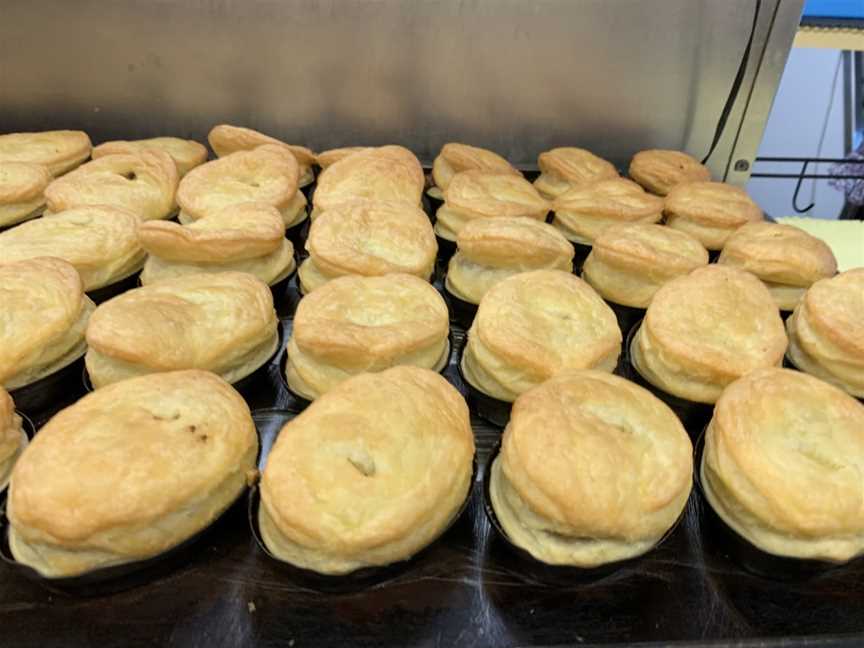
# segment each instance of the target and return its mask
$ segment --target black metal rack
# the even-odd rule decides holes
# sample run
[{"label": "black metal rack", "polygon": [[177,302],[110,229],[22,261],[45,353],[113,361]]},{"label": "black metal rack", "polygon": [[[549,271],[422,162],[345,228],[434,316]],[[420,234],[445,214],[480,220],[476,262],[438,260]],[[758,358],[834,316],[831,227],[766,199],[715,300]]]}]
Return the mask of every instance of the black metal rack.
[{"label": "black metal rack", "polygon": [[[775,179],[797,179],[792,199],[792,206],[796,213],[804,213],[814,208],[815,202],[804,207],[800,207],[798,203],[799,194],[804,179],[817,180],[857,180],[864,181],[864,160],[858,160],[847,158],[791,157],[780,157],[767,156],[755,158],[754,164],[796,164],[800,165],[799,173],[751,172],[751,178]],[[852,174],[840,173],[807,173],[808,167],[818,164],[851,165],[861,167],[860,172]],[[863,215],[853,216],[846,216],[846,218],[861,218]],[[860,214],[862,209],[858,207],[856,211]],[[848,211],[844,209],[844,214]]]}]

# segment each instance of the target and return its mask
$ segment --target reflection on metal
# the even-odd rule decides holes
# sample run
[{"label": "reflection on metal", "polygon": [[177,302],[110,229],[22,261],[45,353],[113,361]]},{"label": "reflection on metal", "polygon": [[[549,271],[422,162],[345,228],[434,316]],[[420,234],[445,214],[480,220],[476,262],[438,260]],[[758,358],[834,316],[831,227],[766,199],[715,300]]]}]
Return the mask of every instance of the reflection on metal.
[{"label": "reflection on metal", "polygon": [[[355,0],[128,0],[122,3],[105,0],[17,0],[3,3],[0,36],[3,96],[0,105],[0,131],[70,127],[87,129],[95,141],[169,134],[203,139],[212,124],[226,122],[249,126],[314,148],[395,142],[411,147],[427,165],[445,141],[460,140],[495,149],[523,168],[535,167],[538,152],[559,145],[582,145],[624,167],[635,150],[651,147],[682,148],[701,158],[707,151],[750,32],[755,0],[470,0]],[[715,176],[745,182],[749,172],[733,170],[735,160],[753,161],[800,15],[802,0],[763,0],[743,85],[710,164]]]}]

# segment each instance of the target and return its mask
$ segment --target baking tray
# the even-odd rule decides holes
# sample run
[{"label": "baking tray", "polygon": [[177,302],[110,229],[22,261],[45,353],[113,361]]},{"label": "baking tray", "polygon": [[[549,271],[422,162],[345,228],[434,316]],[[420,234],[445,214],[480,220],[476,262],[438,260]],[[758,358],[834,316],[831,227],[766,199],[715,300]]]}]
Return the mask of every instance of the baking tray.
[{"label": "baking tray", "polygon": [[[802,645],[827,648],[864,645],[864,567],[858,565],[806,580],[779,581],[754,575],[706,538],[699,499],[694,491],[681,524],[666,542],[643,558],[602,578],[550,585],[521,567],[492,531],[483,509],[482,484],[476,484],[464,519],[432,548],[430,554],[386,581],[355,592],[321,592],[288,578],[262,555],[249,532],[245,505],[230,509],[223,521],[203,538],[188,561],[166,575],[134,589],[98,598],[58,597],[0,565],[0,614],[3,646],[90,646],[102,648],[134,646],[264,646],[369,648],[383,646],[557,646],[610,645],[786,647]],[[248,397],[252,409],[290,409],[292,402],[279,377],[278,354],[265,371],[259,389]],[[473,415],[479,475],[502,431]],[[464,395],[466,391],[453,362],[443,373]],[[464,330],[454,326],[450,332],[460,352],[465,339]],[[50,407],[34,418],[39,426],[51,415]],[[80,389],[80,370],[71,380]]]}]

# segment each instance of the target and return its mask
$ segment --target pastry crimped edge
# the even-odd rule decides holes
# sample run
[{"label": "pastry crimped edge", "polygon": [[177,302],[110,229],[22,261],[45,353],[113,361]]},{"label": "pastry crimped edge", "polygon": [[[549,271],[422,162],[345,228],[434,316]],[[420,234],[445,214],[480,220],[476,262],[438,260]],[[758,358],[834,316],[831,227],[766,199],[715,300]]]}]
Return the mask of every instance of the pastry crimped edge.
[{"label": "pastry crimped edge", "polygon": [[296,268],[296,264],[293,253],[293,246],[288,239],[283,239],[276,251],[264,256],[224,263],[191,262],[187,263],[165,260],[152,254],[148,256],[141,274],[141,284],[145,286],[164,280],[186,275],[203,273],[242,272],[251,274],[271,286],[275,285],[293,273]]},{"label": "pastry crimped edge", "polygon": [[87,348],[85,333],[89,318],[96,306],[90,298],[84,295],[82,299],[81,311],[76,321],[60,336],[50,344],[43,347],[42,357],[48,355],[49,359],[18,372],[4,382],[3,386],[8,390],[16,389],[29,385],[55,373],[71,364],[86,354]]},{"label": "pastry crimped edge", "polygon": [[[292,392],[310,401],[314,400],[335,387],[340,383],[357,374],[357,371],[348,371],[336,365],[320,361],[300,350],[293,335],[286,346],[285,379]],[[366,369],[368,371],[381,371],[393,366],[408,365],[424,368],[439,372],[447,365],[451,348],[448,334],[442,341],[436,341],[427,346],[400,357],[395,364]],[[336,375],[319,388],[312,385],[301,375],[304,371],[297,366],[299,359],[306,364],[305,371],[328,372]]]},{"label": "pastry crimped edge", "polygon": [[[158,372],[158,370],[141,363],[135,363],[106,355],[91,347],[86,351],[85,362],[94,390],[129,378]],[[194,367],[214,372],[229,383],[236,383],[263,366],[276,351],[279,345],[279,333],[278,328],[273,334],[241,356],[234,358],[227,367],[221,367],[219,371],[213,371],[217,367]]]},{"label": "pastry crimped edge", "polygon": [[[806,319],[806,314],[802,317],[803,307],[803,302],[799,301],[792,314],[786,320],[786,329],[789,340],[787,355],[796,368],[836,386],[848,393],[860,399],[864,399],[864,363],[847,362],[845,368],[843,362],[832,362],[830,367],[821,360],[807,350],[802,342],[798,328],[800,326],[806,327],[809,337],[813,338],[814,342],[822,345],[836,358],[850,357],[846,353],[832,344],[830,340],[809,329]],[[841,375],[837,370],[843,368],[846,375]],[[853,380],[849,374],[856,376],[859,380]]]}]

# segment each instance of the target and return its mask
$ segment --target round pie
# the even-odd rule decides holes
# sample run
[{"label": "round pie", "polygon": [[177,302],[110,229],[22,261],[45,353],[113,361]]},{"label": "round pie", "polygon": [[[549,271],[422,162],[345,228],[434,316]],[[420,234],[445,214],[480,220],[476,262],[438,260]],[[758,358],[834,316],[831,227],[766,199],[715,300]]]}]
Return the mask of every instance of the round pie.
[{"label": "round pie", "polygon": [[603,230],[593,242],[593,247],[582,268],[582,277],[605,299],[614,303],[636,308],[647,308],[657,290],[664,284],[677,277],[686,275],[696,268],[707,265],[709,258],[707,250],[697,240],[685,233],[655,224],[632,223],[612,226]]},{"label": "round pie", "polygon": [[437,209],[435,229],[436,234],[445,240],[456,241],[458,234],[465,225],[473,220],[504,217],[524,217],[544,221],[551,205],[538,192],[534,186],[520,175],[495,173],[474,170],[461,172],[452,177],[444,193],[444,204]]},{"label": "round pie", "polygon": [[0,228],[7,227],[33,218],[40,215],[45,205],[44,191],[53,179],[46,166],[27,162],[8,162],[0,161]]},{"label": "round pie", "polygon": [[744,225],[730,236],[723,247],[718,263],[740,267],[752,273],[763,281],[781,310],[792,311],[807,289],[818,280],[834,276],[837,271],[837,262],[831,249],[825,242],[794,226],[762,222]]},{"label": "round pie", "polygon": [[692,485],[692,445],[683,427],[673,412],[650,392],[622,378],[598,371],[567,371],[522,394],[513,405],[511,416],[503,435],[501,449],[492,466],[489,490],[495,515],[510,540],[544,563],[588,568],[637,556],[653,548],[677,521],[685,507]]},{"label": "round pie", "polygon": [[180,207],[179,221],[188,224],[229,206],[252,202],[268,204],[280,212],[286,228],[295,226],[306,218],[306,199],[298,189],[299,168],[293,155],[288,155],[284,146],[266,145],[247,151],[239,151],[204,164],[189,172],[180,183],[177,193],[177,201]]},{"label": "round pie", "polygon": [[638,184],[622,178],[597,181],[587,186],[575,188],[558,197],[552,205],[555,216],[553,224],[560,229],[569,240],[585,245],[590,245],[608,226],[625,223],[656,223],[662,219],[663,211],[663,199],[645,192]]},{"label": "round pie", "polygon": [[787,340],[779,313],[767,289],[755,276],[739,269],[713,264],[695,270],[688,275],[676,278],[662,286],[655,294],[630,348],[632,364],[647,381],[669,394],[700,403],[714,403],[728,384],[755,369],[780,365],[787,346]]},{"label": "round pie", "polygon": [[439,371],[446,363],[449,351],[449,324],[447,307],[440,294],[427,282],[413,275],[391,274],[378,277],[344,276],[332,280],[303,298],[298,306],[293,323],[293,332],[287,347],[286,378],[292,391],[310,400],[317,398],[354,374],[383,370],[396,365],[412,365]]},{"label": "round pie", "polygon": [[462,374],[474,388],[498,400],[510,402],[529,389],[567,369],[596,369],[611,372],[615,369],[621,349],[622,337],[614,312],[587,283],[570,273],[558,270],[539,270],[515,275],[496,284],[483,297],[470,330],[461,362]]},{"label": "round pie", "polygon": [[541,173],[534,183],[540,194],[549,199],[553,199],[574,188],[585,186],[604,179],[613,179],[619,176],[616,168],[609,162],[584,149],[573,147],[560,147],[541,153],[538,158],[538,165]]},{"label": "round pie", "polygon": [[155,137],[155,138],[136,140],[122,140],[108,141],[93,148],[92,153],[93,159],[115,154],[137,154],[143,151],[150,150],[162,151],[170,156],[176,164],[179,176],[183,177],[192,169],[202,164],[207,160],[208,154],[206,147],[196,141],[172,137]]},{"label": "round pie", "polygon": [[818,281],[805,293],[786,323],[789,336],[789,356],[796,367],[835,385],[860,398],[864,398],[864,267],[844,272],[832,278]]},{"label": "round pie", "polygon": [[8,499],[9,545],[14,558],[48,578],[70,577],[105,567],[143,560],[170,550],[209,526],[243,491],[254,470],[259,443],[250,411],[239,394],[227,383],[207,371],[182,371],[135,377],[90,394],[51,418],[21,455],[13,472]]},{"label": "round pie", "polygon": [[710,505],[730,528],[762,551],[781,556],[843,563],[864,553],[864,508],[862,504],[861,476],[864,471],[864,407],[842,391],[805,373],[773,368],[754,371],[729,385],[717,402],[705,438],[705,446],[700,470],[703,490]]},{"label": "round pie", "polygon": [[666,197],[664,211],[667,226],[687,232],[700,241],[709,250],[721,250],[730,236],[741,227],[747,224],[762,221],[763,217],[762,211],[742,188],[719,182],[693,182],[675,187]]},{"label": "round pie", "polygon": [[4,263],[39,257],[55,257],[70,262],[80,275],[85,291],[90,291],[115,283],[132,275],[142,268],[146,256],[138,241],[137,232],[141,219],[136,214],[119,207],[94,205],[74,208],[24,223],[0,234],[0,263]]},{"label": "round pie", "polygon": [[84,294],[81,279],[73,266],[61,259],[45,257],[10,263],[0,263],[0,302],[2,309],[0,320],[0,384],[9,391],[28,385],[65,367],[84,355],[86,350],[85,331],[89,317],[95,307],[92,301]]},{"label": "round pie", "polygon": [[151,221],[142,224],[137,231],[140,243],[149,255],[141,275],[142,286],[170,278],[201,273],[214,273],[232,271],[250,273],[268,285],[273,285],[284,279],[296,268],[293,245],[284,235],[284,221],[276,208],[262,203],[242,203],[221,208],[186,226],[171,222]]},{"label": "round pie", "polygon": [[78,166],[91,155],[91,142],[87,134],[81,131],[58,130],[54,131],[15,133],[0,135],[0,162],[27,162],[45,166],[54,177],[58,176]]},{"label": "round pie", "polygon": [[309,256],[301,265],[298,273],[302,291],[307,293],[323,285],[331,279],[348,274],[367,276],[377,276],[395,273],[412,274],[428,281],[433,273],[437,252],[437,244],[429,219],[423,210],[410,204],[366,201],[355,201],[331,208],[324,212],[312,223],[306,243]]},{"label": "round pie", "polygon": [[45,190],[48,209],[54,213],[77,207],[96,205],[110,205],[123,208],[140,216],[143,220],[162,219],[170,217],[174,211],[178,177],[177,167],[169,155],[161,151],[151,150],[133,154],[120,154],[108,155],[87,163],[51,183]]},{"label": "round pie", "polygon": [[[443,192],[447,190],[453,177],[460,172],[471,170],[475,170],[493,174],[505,174],[521,176],[520,172],[513,167],[506,159],[491,151],[481,148],[459,143],[446,143],[433,162],[432,175],[435,185],[439,192]],[[430,190],[430,195],[440,199],[441,194],[436,194]]]},{"label": "round pie", "polygon": [[258,514],[259,527],[266,546],[277,558],[302,568],[326,574],[345,574],[364,567],[385,565],[408,559],[436,539],[453,521],[470,492],[473,470],[474,443],[467,405],[453,386],[433,371],[412,367],[396,367],[380,373],[367,373],[350,378],[317,400],[282,429],[268,457],[261,484],[261,502]]},{"label": "round pie", "polygon": [[572,271],[574,248],[560,232],[550,225],[533,219],[523,218],[502,217],[489,219],[479,219],[468,222],[461,230],[457,238],[458,251],[450,260],[445,284],[449,293],[468,303],[479,304],[483,296],[492,286],[513,275],[532,270],[549,269]]},{"label": "round pie", "polygon": [[420,206],[425,179],[421,165],[414,154],[404,147],[391,145],[373,148],[347,156],[329,166],[320,176],[313,195],[313,210],[311,216],[313,220],[321,213],[339,205],[360,199],[389,202],[400,202],[415,206]]},{"label": "round pie", "polygon": [[204,369],[216,373],[229,382],[235,382],[247,376],[267,362],[278,347],[278,321],[273,306],[272,294],[268,286],[250,274],[235,272],[196,274],[169,279],[124,293],[100,305],[90,319],[86,333],[88,348],[85,361],[92,384],[97,389],[133,376],[182,369]]},{"label": "round pie", "polygon": [[638,152],[632,160],[629,169],[629,176],[651,193],[661,196],[665,196],[676,186],[692,182],[703,181],[709,181],[711,178],[709,169],[689,155],[679,151],[654,149]]},{"label": "round pie", "polygon": [[223,124],[215,126],[208,135],[208,141],[218,157],[223,157],[239,151],[249,151],[263,145],[277,145],[288,149],[292,154],[297,162],[299,171],[298,178],[299,187],[303,187],[313,182],[314,178],[312,167],[316,160],[314,152],[303,146],[287,144],[279,140],[252,129]]}]

